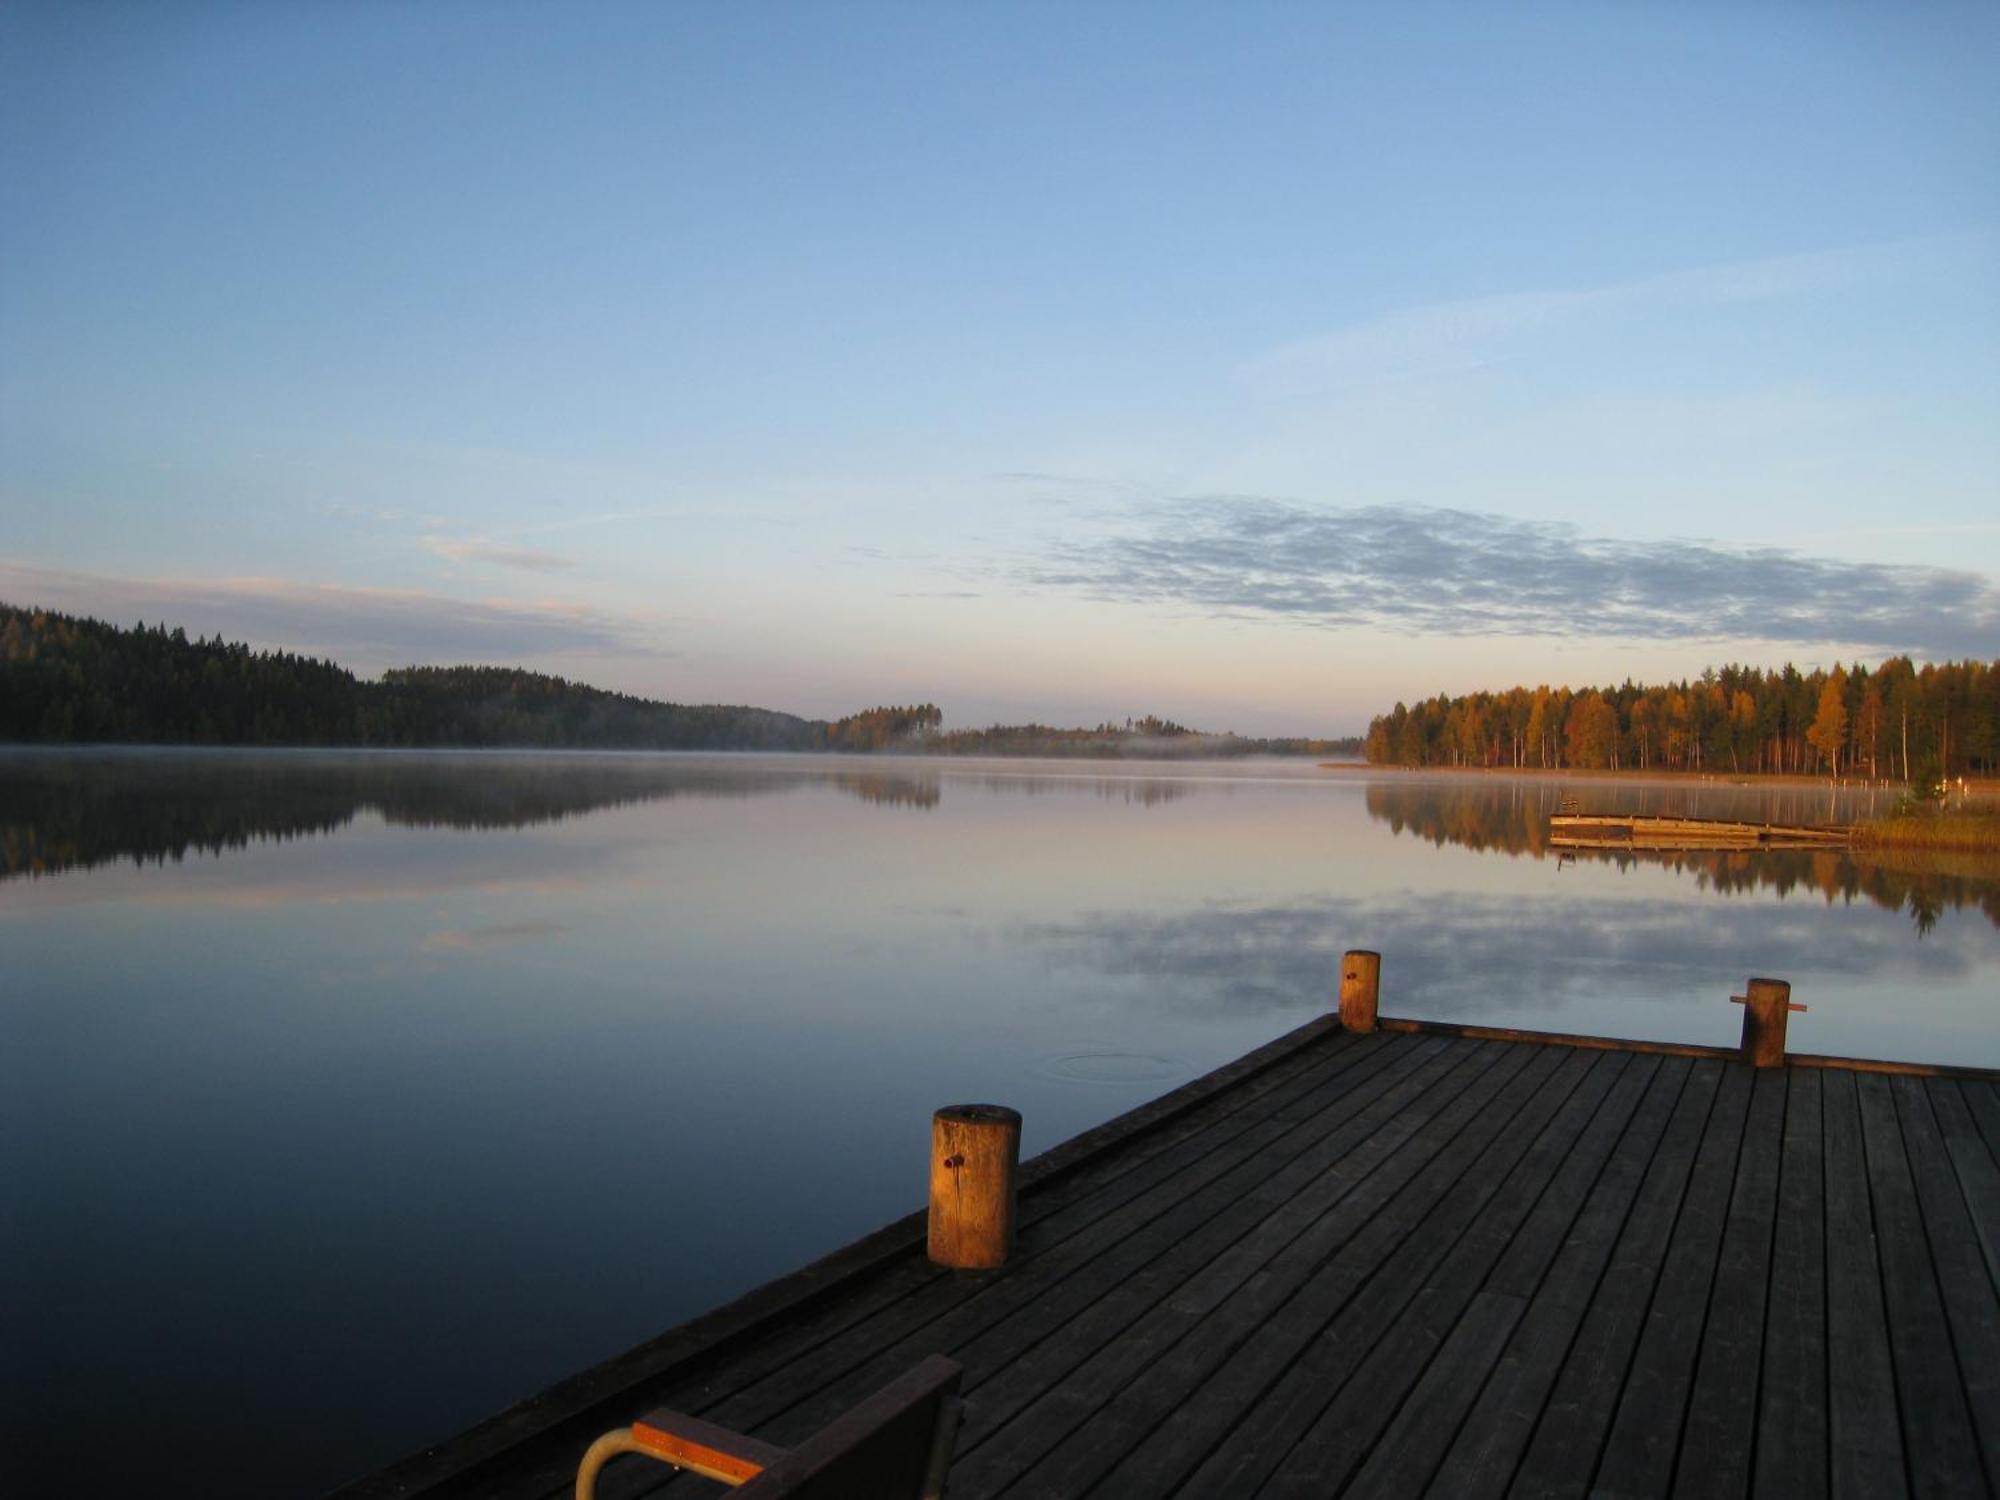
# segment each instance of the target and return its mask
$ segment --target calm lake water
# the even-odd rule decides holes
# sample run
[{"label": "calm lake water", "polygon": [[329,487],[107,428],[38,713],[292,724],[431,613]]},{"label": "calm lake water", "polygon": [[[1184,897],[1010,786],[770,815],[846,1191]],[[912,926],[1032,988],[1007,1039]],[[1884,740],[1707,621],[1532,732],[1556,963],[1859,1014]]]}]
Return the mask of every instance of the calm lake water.
[{"label": "calm lake water", "polygon": [[920,1205],[932,1108],[975,1099],[1016,1105],[1032,1153],[1237,1056],[1327,1008],[1343,948],[1382,950],[1385,1013],[1732,1044],[1741,1014],[1727,999],[1754,972],[1793,982],[1799,1050],[2000,1065],[2000,881],[1961,861],[1858,864],[1839,853],[1561,861],[1542,846],[1560,796],[1599,808],[1839,820],[1888,794],[1323,771],[1302,763],[1163,764],[817,758],[11,750],[0,763],[0,1488],[314,1495]]}]

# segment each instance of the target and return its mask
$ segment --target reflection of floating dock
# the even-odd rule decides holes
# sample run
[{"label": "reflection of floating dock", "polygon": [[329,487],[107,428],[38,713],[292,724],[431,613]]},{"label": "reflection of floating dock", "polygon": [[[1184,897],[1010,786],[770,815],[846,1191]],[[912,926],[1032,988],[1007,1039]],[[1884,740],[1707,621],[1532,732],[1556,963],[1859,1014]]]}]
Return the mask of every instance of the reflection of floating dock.
[{"label": "reflection of floating dock", "polygon": [[1830,848],[1846,847],[1853,841],[1855,830],[1850,826],[1785,825],[1724,820],[1636,815],[1558,813],[1550,817],[1551,845],[1562,849],[1638,849],[1659,851]]}]

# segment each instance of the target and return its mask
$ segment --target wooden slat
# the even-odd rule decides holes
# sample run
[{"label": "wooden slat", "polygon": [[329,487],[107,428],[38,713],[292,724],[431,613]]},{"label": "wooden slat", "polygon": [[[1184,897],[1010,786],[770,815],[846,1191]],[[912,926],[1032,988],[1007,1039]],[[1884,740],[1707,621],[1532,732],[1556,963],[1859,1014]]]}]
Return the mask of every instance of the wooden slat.
[{"label": "wooden slat", "polygon": [[1588,1482],[1612,1419],[1665,1255],[1706,1124],[1726,1075],[1742,1067],[1698,1061],[1656,1152],[1610,1264],[1600,1281],[1509,1491],[1519,1496],[1573,1494]]},{"label": "wooden slat", "polygon": [[2000,1287],[2000,1164],[1980,1135],[1965,1100],[1963,1087],[1949,1082],[1931,1085],[1927,1090],[1991,1280]]},{"label": "wooden slat", "polygon": [[[1506,1150],[1519,1149],[1515,1123],[1543,1112],[1534,1102],[1573,1058],[1503,1056],[1493,1072],[1493,1090],[1449,1124],[1440,1115],[1438,1132],[1421,1149],[1405,1153],[1409,1170],[1400,1183],[1384,1175],[1358,1195],[1369,1212],[1337,1243],[1292,1246],[1267,1280],[1249,1282],[1229,1298],[1194,1336],[1179,1339],[1136,1381],[1028,1473],[1027,1484],[1045,1495],[1074,1494],[1097,1483],[1121,1456],[1131,1452],[1170,1418],[1173,1430],[1158,1435],[1176,1457],[1198,1458],[1244,1409],[1393,1258],[1416,1253],[1418,1231],[1498,1138]],[[1557,1084],[1557,1100],[1569,1091],[1566,1079]],[[1493,1183],[1482,1180],[1475,1190],[1490,1193]]]},{"label": "wooden slat", "polygon": [[1990,1277],[1925,1086],[1915,1080],[1897,1079],[1891,1084],[1934,1269],[1988,1488],[2000,1492],[2000,1298]]},{"label": "wooden slat", "polygon": [[1449,1445],[1432,1483],[1436,1493],[1486,1500],[1506,1493],[1624,1227],[1670,1121],[1678,1117],[1679,1102],[1694,1065],[1686,1059],[1661,1059],[1635,1116],[1619,1140],[1547,1273],[1537,1280],[1528,1269],[1502,1264],[1491,1285],[1497,1295],[1527,1299],[1525,1312]]},{"label": "wooden slat", "polygon": [[1378,1378],[1374,1358],[1344,1390],[1332,1411],[1344,1402],[1370,1422],[1360,1430],[1366,1457],[1345,1493],[1391,1500],[1425,1489],[1528,1305],[1528,1298],[1564,1243],[1602,1169],[1632,1119],[1660,1062],[1654,1057],[1630,1057],[1604,1094],[1579,1137],[1549,1130],[1536,1145],[1536,1155],[1552,1153],[1546,1174],[1539,1160],[1522,1176],[1524,1188],[1539,1176],[1546,1181],[1525,1217],[1489,1211],[1453,1252],[1452,1263],[1426,1289],[1395,1331],[1403,1351],[1385,1363],[1422,1373],[1398,1406],[1391,1405],[1388,1369]]},{"label": "wooden slat", "polygon": [[1801,1069],[1825,1069],[1854,1072],[1932,1078],[1952,1078],[1976,1082],[1992,1080],[2000,1075],[1991,1069],[1967,1066],[1788,1052],[1785,1060],[1790,1067]]},{"label": "wooden slat", "polygon": [[[1320,1297],[1341,1300],[1372,1266],[1371,1255],[1341,1254],[1360,1235],[1395,1244],[1428,1206],[1427,1194],[1403,1192],[1478,1118],[1529,1093],[1542,1068],[1529,1069],[1529,1056],[1495,1045],[1477,1054],[1489,1065],[1469,1088],[1383,1153],[1355,1160],[1342,1196],[1331,1210],[1302,1225],[1281,1210],[1271,1221],[1277,1230],[1223,1257],[1069,1379],[968,1458],[969,1480],[976,1495],[982,1473],[1026,1470],[1023,1493],[1071,1494],[1081,1490],[1204,1380],[1248,1336],[1312,1277]],[[1316,1327],[1315,1307],[1291,1307],[1289,1311]]]},{"label": "wooden slat", "polygon": [[[1443,1034],[1483,1040],[1501,1040],[1571,1047],[1733,1060],[1742,1056],[1740,1048],[1540,1031],[1529,1029],[1384,1016],[1378,1019],[1378,1030],[1406,1033]],[[1788,1052],[1785,1060],[1792,1067],[1963,1079],[1976,1082],[2000,1081],[2000,1072],[1987,1068]],[[2000,1109],[1996,1109],[1990,1139],[2000,1140]]]},{"label": "wooden slat", "polygon": [[1876,1222],[1883,1294],[1902,1419],[1905,1456],[1912,1488],[1917,1494],[1977,1493],[1981,1467],[1953,1347],[1889,1080],[1876,1075],[1857,1078],[1867,1169]]},{"label": "wooden slat", "polygon": [[1341,1493],[1370,1500],[1400,1500],[1423,1493],[1457,1494],[1449,1485],[1431,1489],[1432,1477],[1445,1449],[1519,1326],[1527,1304],[1518,1297],[1484,1289],[1476,1293],[1408,1399],[1403,1403],[1366,1464]]},{"label": "wooden slat", "polygon": [[[1595,1068],[1586,1081],[1594,1084],[1580,1101],[1574,1091],[1561,1101],[1566,1129],[1549,1124],[1549,1105],[1521,1113],[1475,1159],[1453,1191],[1418,1225],[1402,1248],[1383,1258],[1373,1277],[1283,1373],[1244,1421],[1219,1444],[1216,1462],[1205,1469],[1218,1493],[1259,1487],[1273,1495],[1331,1493],[1357,1468],[1372,1440],[1394,1415],[1392,1400],[1415,1383],[1426,1360],[1504,1246],[1491,1233],[1518,1224],[1615,1077]],[[1571,1053],[1559,1079],[1590,1053]]]},{"label": "wooden slat", "polygon": [[785,1456],[786,1450],[720,1427],[684,1413],[655,1408],[632,1424],[632,1435],[651,1458],[734,1484],[742,1484]]},{"label": "wooden slat", "polygon": [[1671,1483],[1676,1497],[1741,1496],[1747,1492],[1751,1477],[1770,1277],[1770,1261],[1786,1117],[1788,1070],[1770,1069],[1756,1073],[1687,1410]]},{"label": "wooden slat", "polygon": [[1789,1074],[1768,1294],[1754,1470],[1755,1494],[1779,1500],[1815,1500],[1828,1493],[1828,1458],[1825,1195],[1823,1181],[1822,1074],[1803,1072]]},{"label": "wooden slat", "polygon": [[1996,1159],[2000,1161],[2000,1091],[1991,1084],[1968,1080],[1963,1096],[1989,1151]]},{"label": "wooden slat", "polygon": [[1871,1205],[1855,1075],[1830,1072],[1824,1075],[1823,1137],[1826,1228],[1829,1454],[1829,1494],[1861,1500],[1908,1493],[1881,1277],[1876,1250],[1876,1226]]},{"label": "wooden slat", "polygon": [[1470,1039],[1516,1042],[1559,1047],[1705,1058],[1721,1061],[1736,1061],[1741,1055],[1739,1048],[1600,1037],[1474,1024],[1391,1017],[1378,1018],[1378,1030],[1392,1032],[1456,1036]]},{"label": "wooden slat", "polygon": [[1678,1215],[1642,1331],[1592,1487],[1608,1494],[1664,1494],[1670,1490],[1674,1466],[1739,1162],[1743,1151],[1742,1133],[1756,1073],[1740,1065],[1730,1068],[1723,1079]]},{"label": "wooden slat", "polygon": [[[1246,1494],[1262,1484],[1274,1496],[1302,1486],[1311,1493],[1330,1493],[1355,1465],[1372,1429],[1394,1414],[1379,1401],[1415,1382],[1425,1356],[1443,1335],[1629,1059],[1573,1053],[1465,1166],[1464,1174],[1413,1229],[1400,1248],[1382,1251],[1369,1277],[1327,1323],[1293,1354],[1299,1316],[1290,1309],[1243,1346],[1216,1378],[1128,1457],[1109,1477],[1113,1488],[1129,1493],[1164,1492],[1215,1451],[1190,1484],[1197,1493]],[[1362,1411],[1336,1404],[1327,1422],[1328,1403],[1355,1385],[1368,1388]],[[1406,1317],[1414,1302],[1423,1304],[1422,1316]]]}]

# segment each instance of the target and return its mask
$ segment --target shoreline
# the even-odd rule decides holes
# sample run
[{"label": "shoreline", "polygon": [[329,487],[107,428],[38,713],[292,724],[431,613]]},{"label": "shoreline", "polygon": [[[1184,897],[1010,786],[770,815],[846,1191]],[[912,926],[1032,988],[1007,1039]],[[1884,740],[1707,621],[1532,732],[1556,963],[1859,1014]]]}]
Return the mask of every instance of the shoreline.
[{"label": "shoreline", "polygon": [[[1315,763],[1317,769],[1343,774],[1431,776],[1472,780],[1510,778],[1552,779],[1648,785],[1680,785],[1696,787],[1795,787],[1835,791],[1880,791],[1906,789],[1907,783],[1891,777],[1830,777],[1790,772],[1707,772],[1587,768],[1406,766],[1323,760]],[[1979,777],[1953,782],[1952,796],[1967,799],[2000,798],[2000,778]]]}]

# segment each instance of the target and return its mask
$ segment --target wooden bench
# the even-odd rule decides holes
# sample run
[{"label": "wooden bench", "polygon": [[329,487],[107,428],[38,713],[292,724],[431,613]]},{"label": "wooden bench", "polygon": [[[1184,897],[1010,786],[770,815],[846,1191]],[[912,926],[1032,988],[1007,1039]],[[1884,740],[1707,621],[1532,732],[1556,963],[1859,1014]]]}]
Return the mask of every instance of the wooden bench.
[{"label": "wooden bench", "polygon": [[741,1488],[744,1500],[829,1500],[861,1495],[887,1500],[940,1500],[963,1405],[957,1397],[963,1370],[955,1361],[934,1354],[793,1449],[780,1448],[666,1408],[653,1410],[631,1425],[604,1434],[588,1448],[578,1468],[575,1500],[594,1500],[596,1479],[607,1462],[621,1454],[640,1455]]}]

